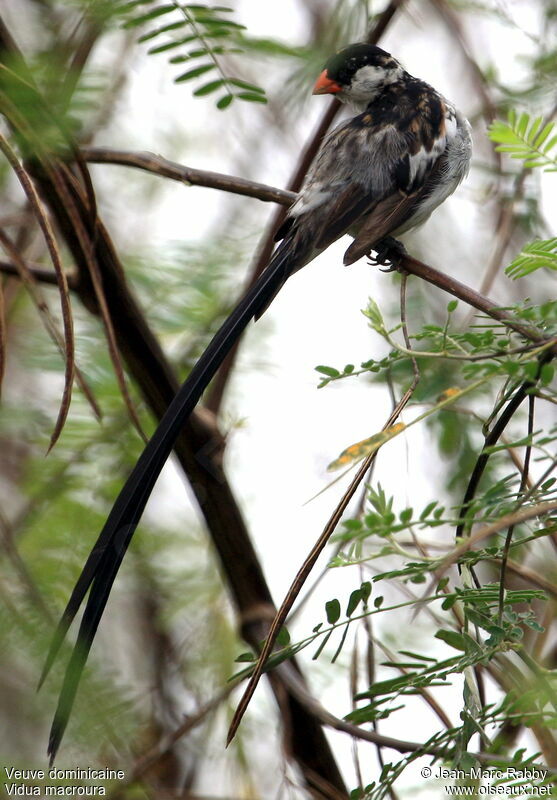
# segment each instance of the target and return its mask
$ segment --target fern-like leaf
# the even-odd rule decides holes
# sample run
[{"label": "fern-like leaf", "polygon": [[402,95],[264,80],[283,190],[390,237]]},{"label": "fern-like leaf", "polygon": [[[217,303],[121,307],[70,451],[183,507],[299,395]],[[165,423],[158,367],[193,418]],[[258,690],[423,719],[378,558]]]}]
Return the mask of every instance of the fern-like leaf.
[{"label": "fern-like leaf", "polygon": [[514,111],[510,111],[507,122],[499,120],[493,122],[489,129],[489,135],[493,142],[498,143],[495,149],[499,152],[506,152],[513,158],[522,160],[527,168],[541,167],[546,171],[557,171],[557,135],[555,135],[555,125],[552,121],[544,124],[542,117],[537,117],[532,120],[528,113],[523,112],[519,115]]},{"label": "fern-like leaf", "polygon": [[187,64],[192,66],[175,78],[175,83],[182,83],[199,78],[210,71],[212,80],[200,84],[192,94],[197,97],[203,97],[217,91],[220,95],[215,102],[218,109],[225,109],[237,98],[244,101],[266,103],[264,90],[228,73],[221,57],[230,54],[243,52],[241,33],[246,28],[229,17],[234,10],[226,6],[201,4],[183,4],[174,0],[162,3],[155,0],[134,0],[121,4],[119,10],[125,28],[142,27],[159,20],[165,23],[142,34],[138,39],[139,43],[150,42],[149,55],[168,53],[170,64]]},{"label": "fern-like leaf", "polygon": [[545,240],[538,240],[524,246],[520,254],[506,269],[506,274],[514,279],[523,277],[541,268],[546,268],[557,271],[557,237]]}]

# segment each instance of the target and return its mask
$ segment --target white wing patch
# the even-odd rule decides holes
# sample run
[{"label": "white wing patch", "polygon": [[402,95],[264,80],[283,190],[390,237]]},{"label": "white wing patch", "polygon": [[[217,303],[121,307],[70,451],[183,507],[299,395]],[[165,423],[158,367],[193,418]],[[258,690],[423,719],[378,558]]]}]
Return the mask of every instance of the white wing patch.
[{"label": "white wing patch", "polygon": [[317,182],[305,187],[289,210],[288,217],[296,217],[301,215],[322,205],[330,199],[331,195],[331,188],[329,184],[327,187],[322,183]]},{"label": "white wing patch", "polygon": [[419,186],[425,181],[426,177],[434,164],[444,151],[446,144],[446,138],[443,136],[436,139],[431,150],[428,151],[423,145],[415,154],[409,156],[409,173],[408,190],[410,191]]}]

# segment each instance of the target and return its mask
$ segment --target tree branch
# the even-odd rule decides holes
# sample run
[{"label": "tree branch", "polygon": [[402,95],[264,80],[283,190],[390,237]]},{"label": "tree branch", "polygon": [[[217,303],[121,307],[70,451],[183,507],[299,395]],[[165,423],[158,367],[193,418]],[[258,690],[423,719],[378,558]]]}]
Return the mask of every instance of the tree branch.
[{"label": "tree branch", "polygon": [[489,298],[477,292],[454,278],[449,274],[440,271],[411,256],[405,254],[400,257],[399,266],[406,272],[414,275],[443,290],[496,320],[502,323],[533,343],[548,346],[553,354],[557,355],[557,346],[553,339],[547,339],[535,328],[521,321],[501,308]]},{"label": "tree branch", "polygon": [[[507,527],[511,525],[516,525],[533,519],[551,514],[557,510],[557,499],[527,507],[505,515],[478,530],[465,539],[448,554],[439,565],[435,571],[430,586],[435,586],[447,570],[464,554],[478,543]],[[554,528],[556,523],[552,523]]]},{"label": "tree branch", "polygon": [[193,186],[200,186],[255,198],[265,202],[274,202],[289,207],[296,197],[295,192],[280,189],[242,178],[215,172],[195,169],[170,160],[150,152],[138,152],[114,150],[110,148],[98,147],[84,147],[80,151],[86,161],[99,164],[111,164],[132,167]]},{"label": "tree branch", "polygon": [[[282,680],[303,705],[323,724],[335,730],[346,733],[355,738],[365,741],[403,753],[421,753],[438,757],[447,757],[447,748],[443,747],[405,740],[385,735],[362,727],[337,717],[327,710],[307,689],[298,679],[292,670],[287,674],[288,663],[280,665],[276,670],[283,670]],[[517,763],[509,759],[502,758],[497,754],[492,754],[484,752],[476,752],[472,755],[485,767],[495,763],[499,766],[505,765],[512,766]],[[542,769],[547,770],[547,774],[557,775],[557,769],[548,768],[544,765]]]}]

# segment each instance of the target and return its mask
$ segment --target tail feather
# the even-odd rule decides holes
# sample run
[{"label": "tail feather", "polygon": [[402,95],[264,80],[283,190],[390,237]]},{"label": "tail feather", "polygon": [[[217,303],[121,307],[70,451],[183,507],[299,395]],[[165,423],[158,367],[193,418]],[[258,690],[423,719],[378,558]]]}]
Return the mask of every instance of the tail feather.
[{"label": "tail feather", "polygon": [[153,488],[185,421],[191,414],[205,389],[222,362],[252,318],[258,318],[268,306],[297,264],[292,239],[288,238],[278,248],[266,270],[246,294],[215,335],[167,409],[155,433],[148,443],[117,498],[76,584],[53,637],[39,684],[45,680],[62,645],[68,630],[90,588],[75,647],[67,667],[50,735],[48,751],[52,763],[56,755],[69,718],[82,672],[117,573]]}]

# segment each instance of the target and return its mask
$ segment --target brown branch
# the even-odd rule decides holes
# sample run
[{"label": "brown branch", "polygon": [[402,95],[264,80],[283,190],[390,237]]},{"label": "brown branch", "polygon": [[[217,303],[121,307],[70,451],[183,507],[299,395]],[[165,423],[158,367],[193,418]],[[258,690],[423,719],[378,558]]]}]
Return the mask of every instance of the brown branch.
[{"label": "brown branch", "polygon": [[421,278],[434,285],[505,325],[533,343],[543,346],[547,345],[551,352],[557,355],[557,346],[553,340],[547,339],[535,328],[521,321],[498,306],[495,302],[467,286],[446,273],[441,272],[419,260],[406,254],[400,257],[400,268],[406,272]]},{"label": "brown branch", "polygon": [[[64,335],[64,351],[65,367],[64,386],[58,416],[50,440],[48,451],[55,445],[63,429],[70,408],[72,390],[75,373],[75,348],[73,320],[69,295],[69,289],[55,235],[47,215],[34,186],[29,176],[6,139],[0,133],[0,149],[9,163],[23,190],[41,231],[55,271],[60,297]],[[32,281],[32,276],[26,275],[27,279]]]},{"label": "brown branch", "polygon": [[[513,572],[516,576],[529,583],[540,588],[555,599],[557,599],[557,587],[553,581],[547,579],[532,569],[517,562],[507,560],[506,567],[508,571]],[[494,557],[488,556],[486,560],[499,565],[501,559]]]},{"label": "brown branch", "polygon": [[[369,730],[337,717],[330,712],[310,694],[305,686],[298,681],[296,675],[292,672],[286,676],[283,672],[283,681],[307,709],[316,716],[319,721],[335,730],[346,733],[355,738],[362,740],[403,753],[421,753],[438,757],[447,756],[447,748],[399,739],[381,734],[373,730]],[[472,754],[481,764],[486,766],[495,762],[499,765],[513,766],[516,762],[510,759],[503,759],[497,754],[480,752]],[[557,775],[557,770],[543,765],[548,774]],[[281,670],[289,665],[283,664],[276,669]]]},{"label": "brown branch", "polygon": [[[9,238],[1,228],[0,231],[0,243],[10,256],[19,276],[26,288],[44,322],[45,328],[64,360],[66,354],[65,341],[57,326],[56,322],[34,275],[28,270],[25,262]],[[74,371],[74,379],[84,394],[97,418],[101,419],[101,411],[83,373],[76,367]],[[60,417],[68,410],[64,405],[67,401],[66,391],[64,392],[61,409],[55,431],[59,430]],[[49,450],[53,443],[51,438]]]},{"label": "brown branch", "polygon": [[100,147],[84,147],[80,151],[86,161],[93,163],[118,165],[137,168],[159,176],[178,181],[188,185],[206,187],[258,199],[265,202],[274,202],[290,207],[296,196],[295,192],[280,189],[246,179],[210,171],[195,169],[170,160],[150,152],[139,152],[123,151]]},{"label": "brown branch", "polygon": [[497,520],[483,527],[468,537],[445,557],[435,571],[431,586],[435,586],[443,575],[458,559],[475,545],[486,538],[511,525],[517,525],[535,518],[545,516],[557,510],[557,500],[544,502],[504,515]]},{"label": "brown branch", "polygon": [[[57,170],[46,163],[46,171],[68,215],[73,232],[77,238],[82,256],[82,260],[78,265],[78,269],[83,271],[82,279],[91,283],[94,290],[96,304],[105,333],[109,356],[120,392],[132,423],[146,444],[147,437],[143,430],[138,414],[131,396],[120,353],[115,332],[114,322],[111,316],[100,269],[94,254],[94,248],[97,235],[97,220],[96,201],[93,188],[84,162],[78,159],[85,186],[83,190],[73,174],[64,164],[59,164]],[[84,191],[81,198],[81,214],[78,205],[78,193]]]}]

